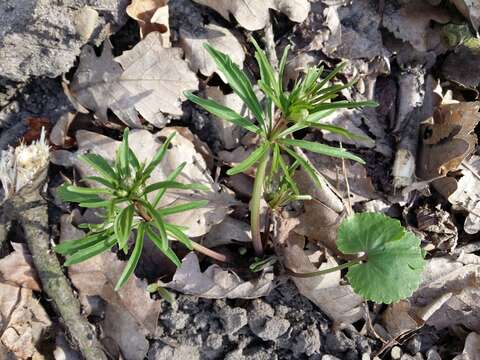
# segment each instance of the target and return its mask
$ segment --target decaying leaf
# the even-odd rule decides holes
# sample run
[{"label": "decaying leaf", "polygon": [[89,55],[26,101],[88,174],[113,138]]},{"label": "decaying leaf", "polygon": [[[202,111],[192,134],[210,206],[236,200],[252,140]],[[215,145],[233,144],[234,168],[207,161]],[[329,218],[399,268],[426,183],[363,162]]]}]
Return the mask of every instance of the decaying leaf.
[{"label": "decaying leaf", "polygon": [[139,26],[141,39],[151,32],[155,31],[160,33],[163,47],[171,47],[170,39],[169,16],[168,0],[133,0],[131,4],[126,9],[127,14],[132,18],[136,20]]},{"label": "decaying leaf", "polygon": [[441,40],[441,32],[440,27],[434,29],[431,24],[432,21],[442,24],[447,23],[450,19],[448,12],[443,8],[434,6],[422,1],[413,1],[401,7],[400,9],[396,9],[391,6],[386,7],[383,20],[383,25],[389,30],[398,38],[411,44],[416,50],[425,52],[433,49],[438,46]]},{"label": "decaying leaf", "polygon": [[457,228],[453,222],[449,213],[442,209],[440,205],[432,209],[426,206],[423,206],[416,210],[417,224],[417,229],[426,234],[424,240],[425,240],[432,244],[437,249],[447,252],[452,253],[457,244],[458,234]]},{"label": "decaying leaf", "polygon": [[180,292],[205,298],[221,299],[225,298],[229,298],[233,299],[237,298],[250,299],[266,296],[274,288],[273,273],[269,272],[264,272],[257,278],[253,280],[247,281],[242,280],[236,273],[223,269],[217,265],[211,265],[202,273],[197,255],[191,251],[182,261],[182,265],[175,274],[171,282],[165,284],[166,287]]},{"label": "decaying leaf", "polygon": [[73,140],[67,135],[70,126],[77,114],[72,112],[67,112],[61,116],[55,124],[50,133],[49,139],[51,143],[61,147],[68,147],[69,143]]},{"label": "decaying leaf", "polygon": [[251,233],[249,224],[231,217],[227,216],[220,224],[213,226],[209,232],[206,235],[203,242],[203,245],[209,248],[215,247],[217,246],[235,243],[240,244],[246,244],[252,241],[251,238]]},{"label": "decaying leaf", "polygon": [[228,20],[231,13],[241,26],[250,31],[262,29],[269,20],[269,9],[274,9],[283,13],[289,17],[291,21],[302,22],[306,18],[310,9],[310,3],[306,0],[246,0],[228,0],[224,1],[210,0],[194,0],[196,3],[207,6],[213,9],[226,19]]},{"label": "decaying leaf", "polygon": [[[213,180],[209,174],[205,161],[201,155],[196,152],[194,144],[178,132],[171,143],[171,147],[158,167],[152,172],[151,181],[155,182],[163,179],[182,163],[187,163],[182,173],[178,176],[177,181],[187,183],[197,183],[207,185],[212,191],[205,193],[196,193],[180,190],[167,192],[159,206],[179,204],[194,200],[206,199],[210,202],[206,207],[171,215],[165,219],[175,224],[187,227],[186,233],[193,237],[205,235],[212,226],[221,222],[228,212],[229,206],[236,202],[229,194],[219,193]],[[131,132],[129,138],[130,146],[140,161],[145,161],[151,159],[161,145],[161,141],[176,130],[169,127],[154,135],[145,130],[136,130]],[[76,137],[79,149],[76,154],[80,155],[86,152],[93,152],[99,154],[112,162],[116,149],[121,143],[108,137],[95,133],[83,130],[76,133]],[[75,164],[82,176],[93,175],[91,168],[77,159]]]},{"label": "decaying leaf", "polygon": [[94,111],[96,116],[102,121],[107,122],[107,110],[111,109],[123,122],[132,127],[139,127],[141,124],[136,111],[147,121],[158,127],[163,127],[166,122],[163,112],[175,115],[182,115],[181,102],[185,99],[182,91],[196,89],[198,85],[198,81],[194,73],[190,71],[187,64],[182,58],[181,50],[177,48],[163,48],[161,34],[157,32],[153,32],[148,35],[131,50],[124,52],[119,58],[113,59],[111,44],[107,41],[100,57],[96,56],[93,48],[86,46],[82,49],[79,66],[69,87],[70,92],[83,106]]},{"label": "decaying leaf", "polygon": [[473,332],[467,336],[462,354],[456,356],[453,360],[480,360],[480,334]]},{"label": "decaying leaf", "polygon": [[40,286],[32,262],[31,256],[24,245],[17,243],[11,243],[14,249],[13,252],[0,260],[0,349],[2,345],[11,352],[19,359],[29,359],[39,355],[36,346],[44,337],[51,325],[50,320],[45,310],[33,296],[33,290],[40,291]]},{"label": "decaying leaf", "polygon": [[[341,285],[341,274],[339,270],[325,275],[308,278],[291,277],[301,294],[306,297],[318,306],[327,315],[336,322],[352,323],[360,319],[364,316],[364,310],[362,306],[363,301],[361,297],[353,292],[351,286],[347,285]],[[307,255],[303,249],[305,242],[304,237],[296,234],[292,231],[298,224],[299,220],[294,218],[286,219],[280,218],[276,218],[276,252],[280,257],[285,267],[294,272],[303,273],[316,271],[336,266],[338,264],[332,256],[327,257],[327,261],[317,268],[311,263]]]},{"label": "decaying leaf", "polygon": [[[212,75],[217,69],[215,63],[204,47],[204,44],[209,44],[218,50],[229,54],[233,62],[237,64],[242,69],[245,58],[245,53],[240,43],[234,35],[227,29],[215,24],[208,24],[202,27],[198,25],[192,29],[186,28],[180,28],[179,35],[179,44],[185,52],[185,56],[191,68],[194,72],[200,71],[203,75],[208,76]],[[226,82],[224,75],[219,72],[219,76]]]},{"label": "decaying leaf", "polygon": [[[473,132],[480,119],[480,115],[478,112],[480,108],[480,102],[463,102],[459,103],[453,103],[441,104],[436,110],[433,117],[433,124],[425,124],[422,130],[422,145],[420,151],[420,156],[417,167],[417,174],[422,180],[427,180],[446,174],[451,171],[456,170],[462,161],[472,153],[477,143],[477,137]],[[440,184],[441,180],[432,183],[438,188],[437,184]]]},{"label": "decaying leaf", "polygon": [[0,260],[0,282],[4,282],[13,285],[37,291],[41,291],[41,290],[38,278],[33,266],[32,258],[25,245],[23,244],[11,242],[14,251]]}]

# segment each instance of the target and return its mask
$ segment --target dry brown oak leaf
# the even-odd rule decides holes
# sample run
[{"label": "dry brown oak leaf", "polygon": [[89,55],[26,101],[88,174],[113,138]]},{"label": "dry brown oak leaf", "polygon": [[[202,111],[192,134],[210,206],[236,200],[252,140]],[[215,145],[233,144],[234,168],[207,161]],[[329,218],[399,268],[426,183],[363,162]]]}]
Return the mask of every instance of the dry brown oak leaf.
[{"label": "dry brown oak leaf", "polygon": [[137,21],[140,29],[140,35],[142,39],[148,34],[155,31],[161,34],[162,43],[164,47],[171,47],[170,39],[169,16],[168,0],[133,0],[131,4],[126,9],[127,14],[132,18]]}]

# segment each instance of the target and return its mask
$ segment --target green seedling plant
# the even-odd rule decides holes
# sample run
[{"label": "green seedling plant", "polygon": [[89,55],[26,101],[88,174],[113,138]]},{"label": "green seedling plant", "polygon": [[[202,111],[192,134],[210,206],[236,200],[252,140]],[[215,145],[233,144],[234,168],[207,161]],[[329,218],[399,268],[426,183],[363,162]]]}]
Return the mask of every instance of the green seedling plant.
[{"label": "green seedling plant", "polygon": [[[322,78],[324,67],[312,67],[288,89],[284,87],[284,74],[289,48],[285,48],[277,72],[269,62],[265,53],[252,38],[260,73],[259,88],[264,94],[263,104],[257,97],[253,87],[246,74],[225,54],[206,44],[206,49],[234,92],[242,99],[255,121],[242,116],[233,110],[210,99],[205,99],[188,92],[184,93],[188,99],[214,115],[257,135],[260,140],[256,149],[241,163],[227,171],[227,175],[235,175],[256,166],[254,185],[250,207],[252,238],[257,260],[250,267],[251,271],[260,271],[276,261],[275,256],[262,258],[263,248],[260,230],[260,204],[262,197],[266,200],[270,209],[274,211],[295,200],[309,200],[310,196],[301,194],[294,180],[295,171],[301,166],[318,187],[322,184],[311,164],[302,155],[300,149],[320,154],[365,163],[362,159],[344,149],[295,138],[300,130],[313,128],[331,132],[349,138],[357,137],[343,128],[321,123],[323,119],[339,108],[353,108],[378,106],[374,101],[355,102],[336,99],[342,89],[350,87],[353,83],[332,85],[331,81],[343,69],[345,64],[341,64]],[[366,299],[381,303],[390,303],[409,296],[419,285],[425,262],[419,239],[402,227],[399,221],[376,213],[361,213],[345,219],[339,228],[337,245],[339,250],[345,254],[358,256],[353,260],[332,268],[311,273],[290,273],[295,276],[306,278],[348,268],[347,277],[355,291]]]},{"label": "green seedling plant", "polygon": [[323,78],[324,67],[311,67],[304,76],[295,82],[291,90],[284,87],[283,82],[289,47],[286,47],[280,61],[278,71],[270,64],[265,53],[252,38],[256,50],[255,55],[260,71],[258,86],[264,95],[263,103],[257,98],[252,84],[245,73],[225,54],[205,43],[205,48],[213,59],[219,71],[224,75],[233,91],[242,99],[255,121],[242,116],[233,110],[213,100],[199,97],[190,92],[184,93],[188,99],[214,115],[257,135],[260,139],[257,147],[250,156],[236,166],[226,171],[229,176],[247,171],[251,167],[256,166],[256,171],[250,208],[251,225],[253,245],[257,256],[261,256],[263,252],[260,224],[260,205],[263,197],[272,209],[277,209],[289,201],[309,199],[309,196],[301,194],[293,178],[294,172],[301,166],[319,187],[319,179],[311,165],[297,150],[302,149],[324,155],[357,161],[363,163],[362,159],[342,148],[338,148],[323,144],[294,138],[295,133],[307,128],[316,128],[349,137],[355,136],[343,128],[321,123],[321,120],[339,108],[355,108],[378,105],[373,101],[356,102],[340,100],[335,101],[342,89],[347,88],[353,84],[331,85],[331,80],[344,68],[344,64],[340,65]]},{"label": "green seedling plant", "polygon": [[209,189],[202,184],[186,184],[175,181],[187,163],[182,163],[163,181],[153,183],[149,181],[154,170],[162,161],[175,134],[171,134],[161,146],[150,162],[141,163],[128,145],[128,128],[123,134],[123,140],[116,153],[116,159],[112,165],[104,158],[98,154],[90,153],[80,156],[82,160],[98,173],[98,176],[90,176],[83,179],[100,184],[94,188],[66,184],[59,189],[59,196],[65,201],[77,203],[84,208],[101,208],[102,221],[100,224],[84,224],[80,226],[89,232],[82,239],[65,241],[54,248],[56,252],[66,256],[65,266],[76,264],[111,249],[115,245],[127,255],[129,251],[128,241],[131,234],[135,232],[133,249],[126,265],[115,287],[116,291],[125,284],[135,270],[141,255],[145,237],[152,241],[165,256],[177,266],[182,264],[170,245],[170,240],[176,240],[189,249],[198,251],[224,262],[224,256],[193,242],[184,232],[185,228],[165,221],[167,216],[202,207],[209,202],[205,200],[197,200],[177,205],[165,207],[158,206],[167,191],[171,189],[178,189],[194,191],[205,191]]}]

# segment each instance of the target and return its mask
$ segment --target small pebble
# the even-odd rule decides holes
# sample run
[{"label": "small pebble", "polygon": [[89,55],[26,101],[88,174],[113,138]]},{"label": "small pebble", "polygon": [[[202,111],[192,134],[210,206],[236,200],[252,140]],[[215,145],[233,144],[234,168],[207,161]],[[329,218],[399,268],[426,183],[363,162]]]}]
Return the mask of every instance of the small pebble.
[{"label": "small pebble", "polygon": [[427,360],[442,360],[438,352],[434,349],[431,349],[426,352]]},{"label": "small pebble", "polygon": [[394,346],[391,350],[391,354],[390,352],[391,357],[393,360],[397,360],[401,359],[403,353],[402,349],[398,346]]}]

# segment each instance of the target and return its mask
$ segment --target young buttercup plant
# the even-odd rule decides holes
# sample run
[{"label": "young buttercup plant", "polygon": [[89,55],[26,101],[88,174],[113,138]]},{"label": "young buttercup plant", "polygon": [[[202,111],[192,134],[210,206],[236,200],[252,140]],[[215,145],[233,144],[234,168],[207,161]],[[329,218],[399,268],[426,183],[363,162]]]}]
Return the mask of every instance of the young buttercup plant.
[{"label": "young buttercup plant", "polygon": [[255,56],[260,69],[260,78],[258,86],[265,96],[263,103],[256,96],[253,87],[246,74],[225,54],[205,43],[205,47],[232,89],[243,101],[256,121],[254,122],[231,109],[212,100],[199,97],[190,92],[184,93],[188,99],[216,116],[243,128],[259,137],[258,145],[251,155],[239,164],[227,171],[228,176],[241,173],[256,165],[256,172],[250,208],[253,245],[257,256],[262,256],[263,248],[260,231],[260,203],[263,196],[271,208],[275,209],[290,201],[308,199],[310,196],[302,195],[292,178],[297,168],[301,166],[319,187],[321,184],[311,165],[295,150],[298,148],[328,156],[342,158],[364,163],[362,159],[346,150],[319,143],[294,138],[294,133],[307,128],[316,128],[352,138],[356,136],[342,128],[322,123],[321,120],[339,108],[349,108],[370,107],[378,105],[373,101],[354,102],[350,101],[333,101],[342,89],[349,87],[353,84],[331,85],[331,80],[344,68],[344,64],[340,65],[323,78],[323,67],[311,67],[304,76],[296,81],[290,91],[283,87],[284,75],[289,47],[286,47],[280,62],[278,71],[270,64],[265,53],[252,38],[253,45],[256,49]]},{"label": "young buttercup plant", "polygon": [[84,224],[80,226],[89,231],[82,239],[66,241],[56,246],[54,251],[67,257],[65,264],[67,266],[79,263],[110,249],[115,245],[127,255],[129,251],[128,242],[131,233],[135,231],[135,242],[127,263],[114,289],[119,289],[125,284],[136,268],[141,255],[145,234],[161,252],[177,266],[182,264],[170,245],[170,239],[177,240],[190,250],[196,250],[224,261],[223,256],[192,241],[184,232],[185,228],[165,221],[166,216],[202,207],[207,204],[208,200],[199,200],[173,206],[159,207],[161,199],[169,189],[197,190],[204,191],[209,190],[206,186],[199,184],[186,184],[175,181],[187,163],[182,163],[163,181],[152,183],[148,182],[154,169],[160,164],[175,134],[170,135],[149,163],[141,163],[130,148],[128,142],[129,129],[125,129],[123,140],[116,153],[116,159],[112,165],[100,155],[92,153],[81,155],[81,159],[97,172],[99,176],[90,176],[83,179],[98,183],[101,187],[91,188],[66,184],[59,189],[59,194],[62,200],[76,203],[85,208],[102,208],[101,216],[103,221],[99,224]]}]

